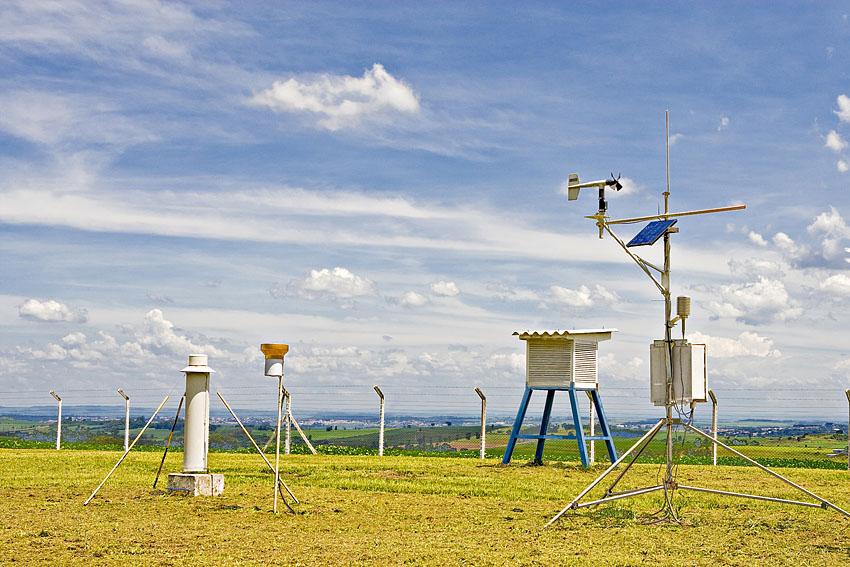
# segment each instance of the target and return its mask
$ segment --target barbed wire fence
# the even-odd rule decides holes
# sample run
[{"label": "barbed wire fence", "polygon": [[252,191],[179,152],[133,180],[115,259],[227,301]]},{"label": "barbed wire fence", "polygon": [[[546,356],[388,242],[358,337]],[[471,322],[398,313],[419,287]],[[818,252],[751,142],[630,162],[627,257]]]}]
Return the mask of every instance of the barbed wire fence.
[{"label": "barbed wire fence", "polygon": [[[769,465],[820,468],[848,468],[848,396],[839,388],[783,389],[767,395],[761,388],[714,388],[718,402],[718,439]],[[385,397],[384,455],[406,454],[479,458],[482,447],[487,458],[502,458],[523,390],[519,386],[480,386],[486,398],[486,423],[481,423],[481,399],[475,391],[477,385],[438,387],[380,384]],[[371,384],[289,386],[293,415],[319,453],[378,455],[380,438],[379,399]],[[62,445],[65,449],[122,449],[125,432],[123,399],[114,391],[102,389],[56,389],[63,400]],[[56,432],[56,403],[45,390],[0,391],[0,447],[54,447]],[[622,452],[661,416],[662,408],[651,407],[645,386],[608,386],[599,390],[618,451]],[[274,433],[275,393],[272,384],[219,388],[262,447]],[[183,386],[177,382],[170,393],[161,388],[123,388],[131,398],[131,436],[137,432],[165,393],[175,394],[140,442],[142,450],[160,450],[171,424]],[[217,404],[214,391],[211,395],[211,450],[248,451],[252,449],[229,413]],[[676,457],[682,463],[715,463],[711,444],[681,431],[676,434]],[[566,393],[557,394],[548,433],[570,435],[575,433]],[[547,440],[543,459],[579,462],[576,440]],[[522,426],[523,433],[539,433],[544,395],[533,399]],[[513,455],[514,462],[526,462],[532,459],[537,440],[520,440]],[[694,424],[711,432],[711,401],[696,406]],[[643,461],[654,462],[663,460],[663,441],[657,441],[644,450]],[[743,465],[747,463],[719,449],[715,461],[720,465]],[[299,435],[292,435],[291,451],[298,453],[308,451]],[[581,404],[583,430],[589,434],[589,402]],[[603,443],[596,442],[596,463],[608,462]]]}]

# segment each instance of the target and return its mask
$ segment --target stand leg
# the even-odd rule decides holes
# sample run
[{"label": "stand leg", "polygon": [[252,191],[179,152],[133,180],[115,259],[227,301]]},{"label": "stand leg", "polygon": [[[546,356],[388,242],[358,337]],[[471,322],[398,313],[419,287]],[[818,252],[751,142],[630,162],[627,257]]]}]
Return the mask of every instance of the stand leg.
[{"label": "stand leg", "polygon": [[[546,397],[542,419],[540,429],[540,435],[542,436],[547,434],[555,392],[554,390],[549,390]],[[546,439],[544,438],[538,439],[534,460],[533,463],[538,465],[542,465],[544,448]]]},{"label": "stand leg", "polygon": [[810,491],[786,478],[731,447],[720,441],[713,438],[701,430],[689,424],[685,424],[686,428],[731,452],[732,453],[744,459],[770,475],[791,486],[820,502],[825,507],[832,508],[847,517],[850,517],[850,513],[822,498]]},{"label": "stand leg", "polygon": [[583,467],[588,468],[589,464],[584,435],[583,426],[581,420],[581,416],[574,388],[571,387],[568,392],[569,395],[575,430],[575,434],[577,442],[579,454]]},{"label": "stand leg", "polygon": [[502,461],[503,464],[507,464],[510,462],[517,440],[517,436],[520,432],[522,424],[524,420],[532,392],[530,388],[526,387],[524,394],[520,403],[518,411]]},{"label": "stand leg", "polygon": [[163,455],[152,487],[155,489],[163,467],[173,436],[179,418],[180,412],[185,398],[185,394],[180,400],[178,406],[171,428],[165,447]]},{"label": "stand leg", "polygon": [[652,428],[636,443],[625,452],[618,460],[613,463],[598,477],[579,494],[574,500],[551,519],[544,527],[544,528],[549,526],[560,518],[565,513],[569,510],[576,507],[576,504],[588,493],[606,477],[639,446],[646,440],[654,436],[665,422],[663,418]]}]

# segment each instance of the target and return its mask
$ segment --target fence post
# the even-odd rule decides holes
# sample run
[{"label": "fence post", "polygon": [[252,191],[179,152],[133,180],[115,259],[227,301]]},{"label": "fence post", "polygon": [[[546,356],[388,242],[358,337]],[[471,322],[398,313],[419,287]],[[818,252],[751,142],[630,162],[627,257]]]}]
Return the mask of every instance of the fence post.
[{"label": "fence post", "polygon": [[376,384],[373,388],[379,397],[380,402],[379,417],[379,429],[378,452],[378,456],[383,456],[384,450],[384,438],[385,416],[384,406],[385,407],[384,395],[381,390]]},{"label": "fence post", "polygon": [[850,470],[850,389],[845,390],[845,394],[848,400],[848,470]]},{"label": "fence post", "polygon": [[120,396],[125,400],[125,422],[124,445],[124,450],[127,451],[129,447],[130,416],[130,405],[129,398],[123,390],[120,388],[116,390]]},{"label": "fence post", "polygon": [[[595,417],[593,400],[591,392],[586,392],[589,400],[589,436],[591,437],[595,436]],[[595,460],[595,441],[591,439],[588,441],[589,449],[589,464],[594,464]]]},{"label": "fence post", "polygon": [[480,388],[476,387],[474,390],[481,399],[481,421],[480,444],[480,459],[484,460],[486,451],[486,397]]},{"label": "fence post", "polygon": [[285,440],[284,453],[289,456],[291,449],[291,423],[292,419],[291,414],[291,396],[287,389],[284,389],[285,407]]},{"label": "fence post", "polygon": [[58,402],[57,434],[56,441],[56,450],[61,450],[61,435],[62,413],[62,401],[60,396],[53,390],[51,390],[50,393],[53,398]]},{"label": "fence post", "polygon": [[713,466],[717,466],[717,443],[716,445],[717,437],[717,399],[712,389],[708,389],[708,393],[712,403],[711,432],[711,433],[715,443],[712,444],[712,456]]}]

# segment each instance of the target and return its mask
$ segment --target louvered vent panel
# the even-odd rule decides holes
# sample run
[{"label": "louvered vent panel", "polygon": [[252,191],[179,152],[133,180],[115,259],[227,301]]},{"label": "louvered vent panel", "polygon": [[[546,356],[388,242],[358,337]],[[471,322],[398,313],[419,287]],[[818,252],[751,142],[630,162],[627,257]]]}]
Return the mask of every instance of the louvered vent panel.
[{"label": "louvered vent panel", "polygon": [[576,342],[575,347],[575,381],[580,383],[593,384],[597,382],[597,342]]},{"label": "louvered vent panel", "polygon": [[571,357],[571,341],[559,340],[528,340],[527,359],[528,368],[527,382],[529,386],[569,386],[572,362]]}]

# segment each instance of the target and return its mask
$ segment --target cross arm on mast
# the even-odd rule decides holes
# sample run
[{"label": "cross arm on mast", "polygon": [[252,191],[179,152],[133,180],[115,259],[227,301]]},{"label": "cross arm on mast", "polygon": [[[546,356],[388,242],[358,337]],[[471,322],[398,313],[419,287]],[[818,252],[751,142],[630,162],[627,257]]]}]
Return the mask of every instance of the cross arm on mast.
[{"label": "cross arm on mast", "polygon": [[[687,211],[667,213],[638,217],[634,217],[621,219],[605,220],[605,223],[610,225],[625,224],[654,220],[665,219],[673,217],[691,216],[695,215],[735,211],[746,209],[746,204],[738,204],[729,206],[706,209]],[[588,218],[597,219],[597,215],[586,217]]]}]

